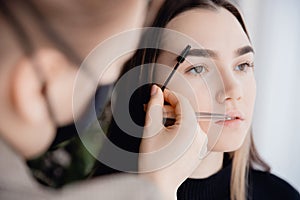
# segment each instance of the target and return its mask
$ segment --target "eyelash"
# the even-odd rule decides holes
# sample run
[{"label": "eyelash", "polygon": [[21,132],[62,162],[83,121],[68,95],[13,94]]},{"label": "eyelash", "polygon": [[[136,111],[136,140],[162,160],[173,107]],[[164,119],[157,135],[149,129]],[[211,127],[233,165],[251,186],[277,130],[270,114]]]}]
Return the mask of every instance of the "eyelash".
[{"label": "eyelash", "polygon": [[[185,71],[187,72],[185,73],[190,73],[194,75],[198,75],[203,73],[208,72],[208,70],[205,66],[201,65],[195,65],[193,66]],[[197,73],[197,71],[201,66],[202,70],[200,72],[198,71]],[[204,70],[207,70],[205,72],[201,72]]]},{"label": "eyelash", "polygon": [[[254,63],[252,62],[253,63],[248,62],[244,62],[244,63],[238,65],[234,67],[234,70],[242,72],[247,73],[248,69],[250,68],[254,68]],[[238,66],[245,66],[243,70],[236,70],[236,68],[240,67]]]},{"label": "eyelash", "polygon": [[[192,73],[193,75],[197,75],[202,74],[209,71],[204,65],[195,65],[190,68],[186,70],[186,73]],[[247,73],[248,69],[250,68],[254,68],[254,63],[252,62],[245,62],[243,63],[238,65],[234,67],[234,70],[242,72]],[[237,70],[235,69],[241,66],[245,66],[243,70]],[[199,72],[196,71],[201,67],[203,69]],[[201,71],[206,70],[203,72]]]}]

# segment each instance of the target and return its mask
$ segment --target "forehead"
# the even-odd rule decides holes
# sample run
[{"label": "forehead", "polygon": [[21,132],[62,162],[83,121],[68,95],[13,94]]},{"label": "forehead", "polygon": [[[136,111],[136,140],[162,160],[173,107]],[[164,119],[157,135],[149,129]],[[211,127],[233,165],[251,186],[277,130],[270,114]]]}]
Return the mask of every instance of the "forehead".
[{"label": "forehead", "polygon": [[174,18],[167,24],[166,28],[178,31],[190,37],[196,41],[201,46],[205,48],[223,52],[226,51],[234,50],[241,47],[241,46],[250,45],[248,38],[242,27],[236,18],[230,12],[223,8],[218,8],[217,10],[213,10],[198,8],[197,8],[184,12]]}]

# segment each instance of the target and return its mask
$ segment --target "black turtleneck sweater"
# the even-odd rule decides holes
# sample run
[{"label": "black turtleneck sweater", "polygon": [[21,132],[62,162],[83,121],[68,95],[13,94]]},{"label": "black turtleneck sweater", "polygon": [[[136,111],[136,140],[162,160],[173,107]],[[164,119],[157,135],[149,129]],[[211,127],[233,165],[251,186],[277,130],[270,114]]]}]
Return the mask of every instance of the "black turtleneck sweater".
[{"label": "black turtleneck sweater", "polygon": [[[230,200],[230,180],[231,174],[232,164],[230,160],[223,162],[223,168],[218,172],[207,178],[201,179],[193,179],[189,178],[180,186],[177,192],[178,200]],[[293,187],[283,180],[274,175],[267,172],[260,171],[251,169],[249,173],[249,184],[247,196],[248,200],[300,200],[300,195]]]}]

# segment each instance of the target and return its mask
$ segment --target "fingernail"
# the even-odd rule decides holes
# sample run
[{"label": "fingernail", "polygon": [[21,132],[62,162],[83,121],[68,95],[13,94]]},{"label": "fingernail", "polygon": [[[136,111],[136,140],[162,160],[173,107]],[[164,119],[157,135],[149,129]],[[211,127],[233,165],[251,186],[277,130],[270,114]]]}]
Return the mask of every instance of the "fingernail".
[{"label": "fingernail", "polygon": [[157,92],[157,86],[155,85],[153,85],[151,89],[151,96],[155,95]]}]

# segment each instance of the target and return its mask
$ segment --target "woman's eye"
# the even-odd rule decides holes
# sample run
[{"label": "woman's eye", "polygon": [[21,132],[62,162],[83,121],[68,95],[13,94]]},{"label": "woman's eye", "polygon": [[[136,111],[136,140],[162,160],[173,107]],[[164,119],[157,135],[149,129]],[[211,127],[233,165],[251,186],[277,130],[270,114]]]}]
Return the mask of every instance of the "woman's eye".
[{"label": "woman's eye", "polygon": [[206,72],[207,70],[204,66],[200,65],[195,65],[197,66],[194,66],[186,71],[190,73],[191,73],[195,75],[200,75]]},{"label": "woman's eye", "polygon": [[239,65],[238,65],[233,69],[236,71],[237,71],[248,72],[246,71],[250,68],[248,67],[253,67],[253,65],[251,65],[248,63],[244,63]]}]

